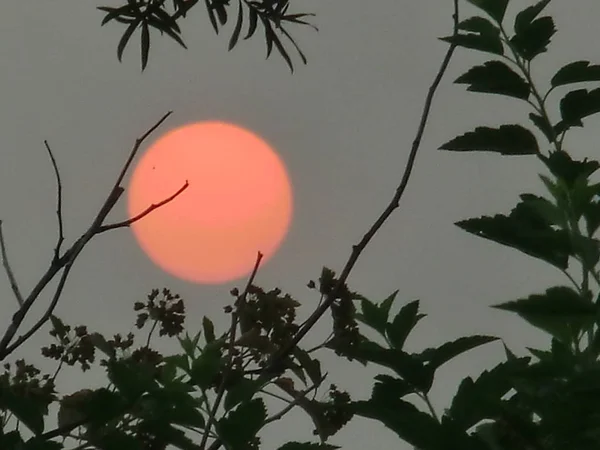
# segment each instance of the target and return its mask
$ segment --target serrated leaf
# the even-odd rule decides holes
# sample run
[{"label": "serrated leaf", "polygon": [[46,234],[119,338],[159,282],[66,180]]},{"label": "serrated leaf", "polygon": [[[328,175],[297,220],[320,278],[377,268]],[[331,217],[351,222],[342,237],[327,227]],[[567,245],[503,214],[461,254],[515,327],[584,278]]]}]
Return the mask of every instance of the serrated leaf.
[{"label": "serrated leaf", "polygon": [[548,168],[552,174],[561,179],[569,189],[572,189],[577,180],[588,177],[600,169],[600,163],[594,160],[588,161],[586,157],[583,161],[573,160],[571,156],[564,150],[550,152],[549,156],[540,155],[540,159]]},{"label": "serrated leaf", "polygon": [[219,372],[221,364],[221,357],[222,357],[220,345],[213,345],[218,342],[216,341],[205,347],[201,355],[192,362],[190,373],[191,381],[203,389],[208,389]]},{"label": "serrated leaf", "polygon": [[224,402],[224,407],[226,411],[230,410],[239,404],[250,400],[256,392],[260,389],[264,382],[257,380],[253,380],[246,378],[240,378],[227,392]]},{"label": "serrated leaf", "polygon": [[114,349],[106,340],[100,333],[95,332],[89,334],[89,340],[94,347],[98,349],[111,358],[115,358],[116,354]]},{"label": "serrated leaf", "polygon": [[399,291],[397,290],[388,296],[384,301],[383,301],[379,307],[381,311],[385,314],[386,322],[387,322],[391,308],[392,305],[396,298]]},{"label": "serrated leaf", "polygon": [[243,403],[225,417],[219,420],[216,425],[216,430],[220,438],[227,444],[227,448],[231,450],[247,450],[249,442],[254,438],[263,425],[266,418],[266,408],[262,399],[255,399],[247,403]]},{"label": "serrated leaf", "polygon": [[530,155],[539,153],[539,148],[535,137],[532,132],[519,125],[503,125],[499,128],[481,127],[477,127],[473,132],[468,132],[449,141],[441,146],[440,149],[451,151],[486,151],[499,153],[503,155]]},{"label": "serrated leaf", "polygon": [[569,92],[560,100],[560,111],[563,122],[565,122],[566,127],[578,126],[579,127],[583,126],[582,119],[594,114],[600,112],[600,87],[592,90],[582,89]]},{"label": "serrated leaf", "polygon": [[421,319],[425,317],[425,314],[419,314],[419,300],[415,300],[403,306],[390,324],[387,325],[386,330],[386,334],[394,348],[402,350],[405,344],[406,339],[415,326]]},{"label": "serrated leaf", "polygon": [[524,30],[528,26],[532,23],[535,19],[550,2],[550,0],[542,0],[537,3],[526,8],[517,14],[514,24],[514,31],[517,33]]},{"label": "serrated leaf", "polygon": [[15,418],[21,422],[35,434],[41,434],[44,430],[44,415],[47,414],[47,404],[34,397],[30,398],[23,393],[15,392],[7,382],[0,382],[0,410],[9,412],[13,414]]},{"label": "serrated leaf", "polygon": [[479,16],[474,16],[466,19],[462,21],[458,24],[458,29],[481,35],[495,37],[499,37],[501,32],[499,28],[487,19]]},{"label": "serrated leaf", "polygon": [[500,37],[470,33],[466,34],[460,34],[438,38],[441,40],[460,47],[473,49],[498,55],[504,55],[504,48]]},{"label": "serrated leaf", "polygon": [[152,373],[141,369],[140,365],[128,359],[116,360],[108,361],[107,367],[108,377],[120,393],[128,400],[136,400],[144,393],[153,390],[157,385]]},{"label": "serrated leaf", "polygon": [[371,395],[371,399],[376,402],[382,399],[400,399],[407,395],[415,392],[415,388],[409,383],[399,378],[392,377],[387,375],[378,375],[374,378],[379,382],[375,382]]},{"label": "serrated leaf", "polygon": [[538,55],[547,51],[547,47],[550,42],[552,36],[557,32],[552,17],[546,16],[535,20],[518,31],[516,35],[510,40],[511,44],[522,57],[529,61]]},{"label": "serrated leaf", "polygon": [[583,60],[581,61],[576,61],[568,64],[559,69],[553,77],[552,76],[551,83],[552,87],[556,87],[564,85],[582,82],[600,81],[600,65],[590,65],[590,61]]},{"label": "serrated leaf", "polygon": [[467,0],[468,2],[487,13],[487,14],[500,24],[503,21],[506,10],[508,4],[508,0]]},{"label": "serrated leaf", "polygon": [[468,91],[477,92],[499,94],[527,100],[530,94],[530,88],[529,83],[504,63],[500,61],[489,61],[482,65],[474,67],[454,81],[458,84],[469,84]]},{"label": "serrated leaf", "polygon": [[242,28],[243,22],[243,10],[241,0],[238,3],[238,14],[236,24],[233,32],[230,38],[228,49],[230,51],[233,49],[237,42]]},{"label": "serrated leaf", "polygon": [[521,194],[520,197],[523,203],[537,212],[540,218],[544,220],[549,225],[554,225],[563,228],[567,228],[567,221],[563,213],[556,205],[545,198],[530,194]]},{"label": "serrated leaf", "polygon": [[370,301],[366,299],[361,299],[361,310],[362,314],[360,318],[363,323],[372,328],[381,334],[385,336],[385,330],[387,322],[387,319],[384,312],[376,305]]},{"label": "serrated leaf", "polygon": [[570,342],[574,335],[578,330],[591,325],[598,314],[598,308],[592,303],[584,299],[571,288],[563,286],[548,288],[544,294],[534,294],[528,297],[491,306],[495,308],[516,313],[532,325],[547,332],[563,342]]},{"label": "serrated leaf", "polygon": [[481,335],[473,335],[459,338],[453,341],[447,342],[436,348],[427,348],[416,356],[422,361],[427,362],[427,367],[432,370],[436,370],[442,365],[459,355],[482,345],[498,340],[498,337]]},{"label": "serrated leaf", "polygon": [[318,384],[322,379],[322,375],[320,361],[316,359],[311,358],[309,354],[305,351],[297,347],[294,347],[293,354],[304,370],[308,375],[310,379],[314,384]]},{"label": "serrated leaf", "polygon": [[215,339],[214,325],[212,321],[206,316],[204,316],[203,319],[203,329],[206,342],[208,344],[212,343],[216,338]]},{"label": "serrated leaf", "polygon": [[563,230],[555,230],[543,223],[537,224],[526,218],[520,218],[511,214],[511,216],[497,215],[492,217],[486,216],[460,221],[455,223],[460,228],[475,235],[516,249],[528,255],[545,261],[565,271],[568,266],[568,258],[573,253],[568,233]]}]

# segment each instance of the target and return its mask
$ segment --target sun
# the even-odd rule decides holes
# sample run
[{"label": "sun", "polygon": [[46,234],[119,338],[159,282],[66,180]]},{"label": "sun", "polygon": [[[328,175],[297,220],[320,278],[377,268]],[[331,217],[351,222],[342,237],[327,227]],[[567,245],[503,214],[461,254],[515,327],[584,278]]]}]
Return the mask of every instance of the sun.
[{"label": "sun", "polygon": [[127,191],[128,195],[127,209],[130,219],[172,195],[188,181],[189,185],[179,196],[131,225],[134,236],[142,249],[153,262],[168,273],[190,282],[205,284],[219,284],[238,279],[248,274],[254,266],[259,250],[263,255],[262,265],[276,252],[288,232],[292,215],[292,187],[284,164],[269,144],[253,133],[237,125],[215,121],[188,124],[168,132],[150,146],[134,169]]}]

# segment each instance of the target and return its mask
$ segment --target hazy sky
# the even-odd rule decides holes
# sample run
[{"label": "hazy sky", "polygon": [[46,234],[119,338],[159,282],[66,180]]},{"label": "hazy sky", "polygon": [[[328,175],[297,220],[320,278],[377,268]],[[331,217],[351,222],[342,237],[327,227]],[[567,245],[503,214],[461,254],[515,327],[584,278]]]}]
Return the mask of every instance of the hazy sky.
[{"label": "hazy sky", "polygon": [[[452,0],[425,0],[406,2],[379,0],[368,5],[363,0],[291,2],[300,12],[315,12],[319,33],[300,27],[291,30],[310,60],[307,66],[298,65],[293,76],[277,53],[265,62],[265,46],[261,34],[227,52],[231,24],[220,37],[214,34],[202,5],[195,8],[182,24],[189,51],[154,35],[148,69],[140,74],[138,36],[126,50],[122,65],[116,59],[116,45],[123,30],[119,23],[100,27],[103,14],[94,8],[106,3],[57,0],[50,2],[5,0],[0,15],[1,109],[0,213],[13,268],[26,293],[48,267],[56,237],[55,180],[42,140],[50,141],[63,177],[67,246],[85,231],[104,200],[136,138],[169,109],[175,112],[155,137],[181,124],[211,119],[227,120],[254,130],[276,148],[291,174],[295,198],[293,227],[278,254],[260,270],[256,283],[265,288],[279,286],[302,302],[301,315],[309,315],[319,300],[305,283],[319,276],[323,264],[339,271],[356,243],[388,202],[399,182],[415,132],[425,95],[447,46],[436,38],[451,33]],[[524,122],[528,111],[516,101],[470,93],[451,82],[473,64],[485,62],[485,55],[459,49],[439,90],[411,182],[400,207],[361,258],[349,280],[350,287],[377,302],[399,288],[397,308],[418,297],[427,316],[409,339],[409,350],[419,350],[471,333],[498,334],[519,354],[528,346],[547,346],[547,338],[508,313],[492,310],[487,306],[529,295],[566,281],[559,272],[517,252],[471,236],[453,225],[457,220],[511,210],[520,192],[542,192],[537,176],[542,167],[532,158],[503,158],[490,154],[460,154],[437,151],[442,143],[477,126]],[[211,287],[190,284],[167,275],[144,256],[129,230],[121,229],[93,239],[75,265],[56,313],[70,323],[83,323],[108,334],[129,331],[135,319],[132,305],[155,287],[168,287],[188,301],[187,330],[197,331],[205,314],[213,319],[221,333],[228,324],[222,306],[231,300],[229,289],[246,281]],[[578,58],[600,62],[596,34],[600,4],[591,0],[555,2],[548,8],[559,29],[549,52],[534,63],[534,75],[545,84],[557,68]],[[432,392],[433,404],[441,414],[463,377],[492,367],[504,358],[501,343],[493,343],[465,355],[439,370]],[[330,441],[348,450],[406,448],[393,433],[377,423],[357,418]],[[368,398],[376,371],[325,353],[321,355],[329,380],[358,398]],[[273,449],[290,439],[312,440],[312,426],[303,412],[294,412],[262,433],[263,449]],[[72,369],[59,376],[59,392],[67,393],[106,378]],[[595,155],[592,118],[585,130],[572,133],[565,146],[576,154]],[[0,278],[2,327],[8,323],[16,305],[6,279]],[[16,353],[39,363],[39,346],[47,341],[47,328]],[[303,344],[320,343],[330,329],[329,314]],[[111,222],[125,219],[125,202],[120,202],[110,218]],[[49,301],[49,289],[30,315],[37,318]],[[515,0],[509,15],[532,2]],[[462,0],[462,18],[471,11]],[[39,365],[51,371],[55,364],[44,362]]]}]

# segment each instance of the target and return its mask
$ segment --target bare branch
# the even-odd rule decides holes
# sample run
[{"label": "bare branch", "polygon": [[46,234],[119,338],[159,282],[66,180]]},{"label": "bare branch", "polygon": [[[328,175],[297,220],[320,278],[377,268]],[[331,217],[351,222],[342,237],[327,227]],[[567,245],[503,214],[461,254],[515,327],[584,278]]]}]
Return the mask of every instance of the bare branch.
[{"label": "bare branch", "polygon": [[[225,391],[226,382],[231,370],[234,346],[236,339],[236,331],[238,320],[237,311],[233,310],[231,317],[230,336],[228,360],[222,380],[218,389],[216,398],[212,409],[209,413],[201,443],[199,449],[205,449],[209,433],[215,420],[216,413]],[[264,255],[259,250],[253,269],[243,292],[238,298],[241,305],[244,304],[249,290],[253,283],[255,278],[261,261]],[[215,440],[213,443],[217,442],[219,440]]]},{"label": "bare branch", "polygon": [[10,283],[13,292],[20,307],[22,307],[24,301],[16,280],[8,260],[6,248],[2,228],[2,222],[0,219],[0,249],[4,268]]},{"label": "bare branch", "polygon": [[[3,360],[31,336],[48,320],[55,308],[65,283],[71,267],[77,257],[86,245],[99,231],[105,219],[124,192],[121,183],[141,145],[153,131],[161,125],[173,112],[169,111],[154,125],[139,138],[135,142],[130,154],[106,200],[88,230],[58,259],[53,260],[49,268],[34,287],[29,295],[23,302],[19,310],[13,315],[12,322],[7,328],[0,342],[0,361]],[[37,299],[42,291],[58,272],[65,268],[54,295],[48,308],[41,319],[37,321],[31,329],[21,336],[11,345],[10,344],[33,304]]]},{"label": "bare branch", "polygon": [[103,232],[119,228],[128,227],[133,223],[138,221],[153,211],[170,202],[183,192],[189,185],[188,181],[186,180],[185,184],[173,194],[167,198],[155,204],[151,204],[146,210],[130,219],[124,221],[111,224],[107,225],[103,225],[98,228],[97,234],[103,233]]},{"label": "bare branch", "polygon": [[58,260],[60,256],[60,249],[64,240],[64,232],[62,210],[62,183],[56,160],[50,147],[47,140],[44,140],[44,143],[50,157],[52,165],[54,170],[57,186],[57,208],[58,228],[59,234],[56,246],[54,252],[54,259]]}]

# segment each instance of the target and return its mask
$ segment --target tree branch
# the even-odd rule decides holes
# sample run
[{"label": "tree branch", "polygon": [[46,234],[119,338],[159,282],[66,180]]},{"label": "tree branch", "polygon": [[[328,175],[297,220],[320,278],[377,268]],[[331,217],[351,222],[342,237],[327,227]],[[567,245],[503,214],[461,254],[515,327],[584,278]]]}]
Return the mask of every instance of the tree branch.
[{"label": "tree branch", "polygon": [[54,260],[58,260],[60,256],[60,249],[64,240],[64,231],[62,211],[62,183],[56,160],[50,147],[47,140],[44,140],[44,143],[50,157],[52,165],[54,170],[57,186],[57,207],[58,229],[58,237],[56,246],[54,252]]},{"label": "tree branch", "polygon": [[2,222],[0,219],[0,249],[4,268],[12,288],[13,292],[20,307],[22,307],[24,302],[22,295],[19,288],[15,277],[8,260],[5,242],[2,229]]}]

